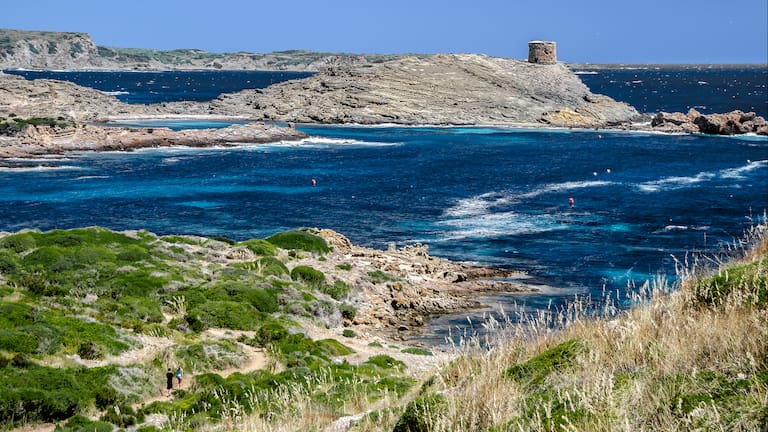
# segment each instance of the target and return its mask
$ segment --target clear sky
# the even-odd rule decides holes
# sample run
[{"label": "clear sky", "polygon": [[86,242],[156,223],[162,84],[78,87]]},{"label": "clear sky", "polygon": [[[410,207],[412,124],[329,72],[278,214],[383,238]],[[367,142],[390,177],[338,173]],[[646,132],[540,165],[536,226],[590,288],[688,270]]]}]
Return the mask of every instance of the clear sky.
[{"label": "clear sky", "polygon": [[0,27],[30,30],[88,32],[97,45],[106,46],[161,49],[196,48],[217,52],[247,51],[259,53],[290,49],[356,53],[445,53],[468,52],[515,58],[527,57],[527,41],[537,39],[556,41],[559,61],[584,63],[768,63],[768,0],[650,0],[629,2],[621,0],[378,0],[215,0],[130,0],[10,0],[0,6]]}]

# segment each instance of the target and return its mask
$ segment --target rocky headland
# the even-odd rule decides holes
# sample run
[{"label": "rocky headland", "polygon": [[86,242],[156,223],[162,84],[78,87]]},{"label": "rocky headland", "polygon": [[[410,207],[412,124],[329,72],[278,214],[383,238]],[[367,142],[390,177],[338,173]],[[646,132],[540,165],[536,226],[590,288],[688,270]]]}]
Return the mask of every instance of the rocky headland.
[{"label": "rocky headland", "polygon": [[[571,127],[604,127],[627,123],[640,115],[633,107],[593,93],[563,64],[536,64],[523,61],[468,54],[455,54],[424,57],[409,57],[382,63],[329,69],[308,78],[280,83],[266,88],[223,95],[209,104],[207,112],[219,114],[240,114],[268,120],[307,123],[403,124],[408,125],[429,124],[452,125],[517,125],[526,124]],[[176,105],[178,110],[189,105]]]}]

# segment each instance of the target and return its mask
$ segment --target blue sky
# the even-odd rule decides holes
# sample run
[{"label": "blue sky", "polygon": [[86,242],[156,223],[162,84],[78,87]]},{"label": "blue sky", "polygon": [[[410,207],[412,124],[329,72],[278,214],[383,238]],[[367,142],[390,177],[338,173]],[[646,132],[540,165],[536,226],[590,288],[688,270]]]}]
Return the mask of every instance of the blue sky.
[{"label": "blue sky", "polygon": [[196,48],[218,52],[266,52],[289,49],[360,53],[438,53],[469,52],[514,58],[526,58],[528,39],[556,40],[559,60],[568,62],[603,63],[768,63],[768,0],[741,0],[736,3],[720,0],[650,0],[631,2],[619,0],[552,0],[548,1],[510,0],[437,1],[399,0],[372,1],[360,0],[274,0],[267,2],[256,0],[115,1],[111,0],[25,0],[8,2],[0,9],[0,28],[89,32],[97,45],[159,49]]}]

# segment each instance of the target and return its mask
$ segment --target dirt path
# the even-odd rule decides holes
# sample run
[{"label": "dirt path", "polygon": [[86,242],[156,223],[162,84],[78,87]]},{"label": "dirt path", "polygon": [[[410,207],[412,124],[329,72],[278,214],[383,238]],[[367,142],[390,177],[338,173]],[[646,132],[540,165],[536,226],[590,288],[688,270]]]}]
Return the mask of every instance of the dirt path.
[{"label": "dirt path", "polygon": [[[245,353],[246,359],[242,365],[217,371],[212,371],[225,378],[236,372],[247,373],[266,367],[268,360],[266,353],[262,350],[237,342],[236,343]],[[160,395],[147,399],[135,405],[134,408],[144,406],[156,401],[167,401],[172,397],[163,386]],[[231,338],[231,330],[211,329],[206,331],[205,336],[212,339],[220,339]],[[174,377],[174,386],[173,390],[187,389],[193,385],[195,381],[194,376],[190,374],[185,374],[180,386]]]}]

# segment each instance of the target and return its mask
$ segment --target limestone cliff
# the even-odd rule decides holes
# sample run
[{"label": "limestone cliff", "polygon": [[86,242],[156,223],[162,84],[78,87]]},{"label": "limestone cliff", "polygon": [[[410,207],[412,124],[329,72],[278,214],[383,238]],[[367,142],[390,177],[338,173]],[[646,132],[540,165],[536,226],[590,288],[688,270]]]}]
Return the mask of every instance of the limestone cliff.
[{"label": "limestone cliff", "polygon": [[88,65],[95,65],[99,64],[98,49],[89,35],[84,33],[44,32],[40,32],[0,29],[0,69],[24,68],[37,69],[79,69],[84,68]]},{"label": "limestone cliff", "polygon": [[563,64],[544,65],[480,55],[463,54],[405,58],[382,63],[329,69],[308,78],[281,83],[259,90],[247,90],[234,94],[223,95],[211,103],[209,110],[214,113],[237,113],[270,120],[313,123],[406,124],[503,124],[544,123],[558,126],[589,127],[613,125],[629,121],[639,115],[633,107],[593,93]]}]

